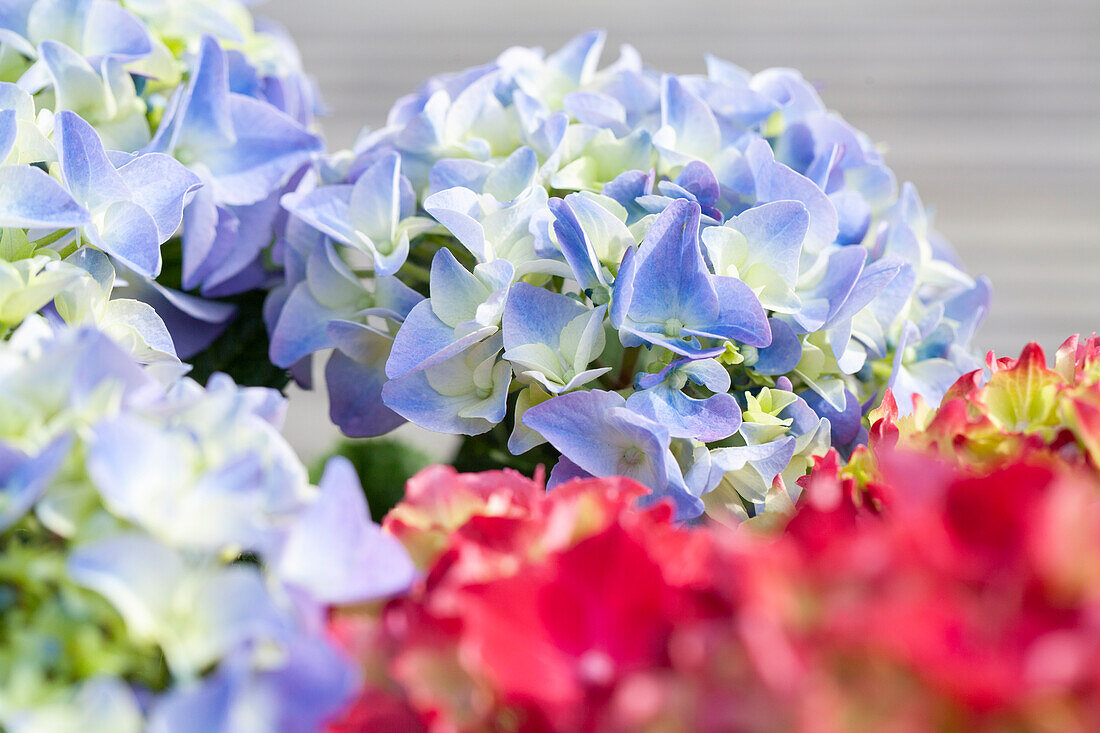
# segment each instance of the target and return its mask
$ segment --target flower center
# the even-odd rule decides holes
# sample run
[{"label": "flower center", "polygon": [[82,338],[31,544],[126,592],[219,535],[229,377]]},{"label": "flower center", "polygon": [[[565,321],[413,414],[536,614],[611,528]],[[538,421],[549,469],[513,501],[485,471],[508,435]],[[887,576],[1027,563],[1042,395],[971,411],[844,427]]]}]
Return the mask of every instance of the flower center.
[{"label": "flower center", "polygon": [[621,464],[627,467],[633,467],[638,465],[643,462],[645,456],[642,450],[636,446],[632,446],[622,453]]},{"label": "flower center", "polygon": [[688,380],[687,376],[680,371],[675,371],[669,375],[668,382],[670,387],[674,390],[682,390],[686,385]]}]

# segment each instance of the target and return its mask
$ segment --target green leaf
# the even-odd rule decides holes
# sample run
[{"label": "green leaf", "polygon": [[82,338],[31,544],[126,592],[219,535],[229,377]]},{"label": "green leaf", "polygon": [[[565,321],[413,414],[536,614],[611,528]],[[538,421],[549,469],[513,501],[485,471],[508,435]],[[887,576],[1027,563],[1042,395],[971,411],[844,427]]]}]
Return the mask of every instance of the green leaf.
[{"label": "green leaf", "polygon": [[424,453],[402,442],[389,438],[377,438],[366,440],[344,440],[327,456],[313,465],[310,472],[311,480],[315,483],[319,480],[328,458],[339,455],[351,461],[361,481],[374,520],[378,522],[403,498],[407,480],[434,461]]},{"label": "green leaf", "polygon": [[[221,372],[228,374],[239,384],[249,386],[260,386],[283,390],[290,381],[289,372],[272,364],[268,356],[269,338],[263,319],[263,305],[267,292],[258,290],[218,300],[236,305],[238,310],[234,319],[223,333],[207,348],[189,360],[193,368],[189,375],[203,385],[212,373]],[[167,287],[181,289],[182,255],[179,239],[173,239],[162,246],[163,267],[158,282]]]},{"label": "green leaf", "polygon": [[207,348],[190,359],[193,369],[189,376],[204,384],[213,372],[225,372],[241,385],[268,387],[281,390],[291,381],[289,372],[272,364],[268,356],[269,339],[261,313],[266,292],[253,291],[228,300],[238,306],[238,314],[222,335]]},{"label": "green leaf", "polygon": [[[512,455],[507,448],[508,430],[503,422],[488,432],[475,436],[468,436],[463,439],[452,464],[459,472],[477,472],[507,468],[514,469],[527,476],[532,477],[541,464],[547,475],[557,461],[559,454],[548,444],[543,444],[534,448],[519,456]],[[510,412],[514,415],[514,404]]]}]

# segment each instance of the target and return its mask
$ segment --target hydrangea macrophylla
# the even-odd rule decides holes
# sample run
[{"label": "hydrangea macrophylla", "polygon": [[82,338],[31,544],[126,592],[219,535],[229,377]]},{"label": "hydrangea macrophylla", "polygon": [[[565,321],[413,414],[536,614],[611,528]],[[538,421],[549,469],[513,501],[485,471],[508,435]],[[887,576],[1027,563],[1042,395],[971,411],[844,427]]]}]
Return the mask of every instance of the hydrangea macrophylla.
[{"label": "hydrangea macrophylla", "polygon": [[[680,665],[677,644],[711,625],[724,623],[731,599],[716,590],[715,579],[735,577],[716,572],[722,557],[710,531],[677,528],[665,503],[644,511],[631,508],[646,488],[622,478],[575,480],[545,494],[540,483],[509,471],[462,475],[438,466],[411,479],[407,496],[388,516],[384,525],[406,544],[428,575],[410,594],[379,611],[347,609],[334,615],[330,628],[363,663],[368,684],[357,704],[328,730],[344,733],[381,729],[425,730],[429,718],[456,730],[487,730],[504,718],[521,730],[638,730],[620,698],[648,680],[652,691],[663,691],[654,676],[693,686],[698,678]],[[754,699],[747,689],[732,684],[720,694],[746,702]],[[685,731],[701,720],[689,710],[678,709]]]},{"label": "hydrangea macrophylla", "polygon": [[[0,339],[8,338],[26,319],[48,322],[57,327],[90,325],[108,336],[136,362],[149,366],[164,378],[174,378],[189,370],[179,359],[167,328],[150,305],[133,299],[114,297],[116,273],[107,255],[91,248],[81,248],[62,261],[52,249],[43,249],[30,256],[14,258],[11,262],[0,258]],[[18,236],[18,230],[8,230],[11,244],[28,245],[26,238]]]},{"label": "hydrangea macrophylla", "polygon": [[[704,76],[663,75],[645,66],[629,46],[609,68],[598,69],[604,34],[590,31],[552,54],[512,48],[490,64],[432,80],[394,106],[384,127],[363,133],[354,150],[323,161],[283,203],[290,212],[294,266],[269,302],[275,364],[302,369],[307,355],[334,345],[330,410],[346,433],[380,435],[405,418],[428,428],[501,442],[510,431],[509,448],[519,453],[548,442],[563,456],[553,476],[628,474],[677,501],[683,517],[697,514],[718,485],[731,512],[742,516],[798,498],[794,480],[829,443],[848,452],[863,439],[863,414],[895,380],[935,403],[955,377],[973,365],[968,342],[987,307],[989,285],[965,275],[947,245],[935,234],[911,185],[900,190],[870,141],[824,107],[813,87],[790,69],[751,74],[712,58]],[[379,311],[376,294],[394,277],[426,297],[409,308]],[[332,331],[358,323],[373,343],[369,349],[343,348]],[[766,425],[740,419],[744,410],[755,410]],[[756,410],[773,393],[774,413]],[[326,294],[318,283],[340,283]]]},{"label": "hydrangea macrophylla", "polygon": [[[918,394],[911,397],[911,413],[902,415],[899,401],[891,393],[870,416],[872,423],[872,443],[931,451],[956,464],[991,469],[1017,456],[1042,456],[1095,468],[1100,465],[1100,344],[1095,335],[1083,341],[1075,334],[1059,347],[1052,368],[1037,343],[1028,344],[1016,359],[987,356],[986,367],[962,376],[948,391],[938,410],[926,404]],[[873,470],[873,453],[863,449],[853,456],[850,471]]]},{"label": "hydrangea macrophylla", "polygon": [[[403,547],[370,521],[359,479],[344,458],[330,461],[318,486],[310,486],[304,467],[278,433],[286,402],[276,391],[237,387],[227,376],[215,375],[205,388],[173,371],[141,367],[106,334],[87,326],[50,325],[44,316],[31,316],[0,346],[0,587],[8,588],[0,630],[0,725],[13,732],[78,727],[123,731],[176,731],[235,728],[240,720],[254,721],[260,730],[316,729],[348,700],[355,673],[318,631],[329,604],[362,602],[402,590],[411,583],[416,570]],[[105,255],[80,250],[78,261],[57,263],[83,274],[82,288],[63,291],[50,318],[82,324],[119,322],[107,295],[113,275]]]},{"label": "hydrangea macrophylla", "polygon": [[231,295],[264,286],[281,257],[266,255],[281,236],[286,217],[277,202],[322,145],[310,131],[316,99],[286,32],[264,21],[254,21],[245,4],[237,2],[148,2],[21,0],[0,14],[0,189],[5,192],[0,226],[28,230],[36,249],[49,246],[65,255],[84,243],[110,253],[118,266],[125,266],[126,293],[156,306],[172,330],[185,357],[207,345],[224,327],[235,309],[170,290],[151,280],[160,273],[162,244],[179,235],[183,260],[182,287],[206,298]]},{"label": "hydrangea macrophylla", "polygon": [[80,268],[81,272],[78,279],[63,289],[54,299],[53,309],[64,323],[70,326],[89,325],[106,334],[132,356],[138,363],[150,365],[162,364],[177,368],[183,374],[183,365],[179,360],[168,329],[151,306],[141,301],[125,298],[112,297],[117,277],[108,257],[102,253],[89,248],[83,248],[70,255],[64,262]]},{"label": "hydrangea macrophylla", "polygon": [[655,495],[672,497],[683,516],[696,516],[702,512],[702,502],[686,483],[682,469],[672,452],[670,430],[663,424],[649,419],[630,409],[628,403],[616,392],[592,390],[583,392],[573,392],[529,408],[524,415],[524,424],[546,439],[569,460],[558,464],[551,476],[551,484],[580,475],[611,476],[627,476],[651,488]]},{"label": "hydrangea macrophylla", "polygon": [[245,271],[256,265],[261,250],[271,244],[273,222],[279,214],[275,201],[295,173],[320,149],[320,140],[270,104],[232,91],[228,57],[216,40],[208,36],[202,39],[195,68],[187,86],[178,89],[149,148],[170,153],[198,171],[205,184],[188,210],[183,238],[184,256],[183,284],[186,289],[201,285],[208,291],[239,292],[234,278],[244,278],[248,287],[256,286],[258,274]]},{"label": "hydrangea macrophylla", "polygon": [[[43,153],[50,157],[0,167],[0,184],[5,192],[2,217],[5,245],[1,256],[12,262],[41,253],[70,252],[87,244],[111,255],[116,261],[140,275],[155,276],[161,269],[160,247],[178,229],[184,207],[199,186],[199,180],[178,162],[159,154],[109,156],[91,125],[67,109],[51,120],[54,141],[30,157]],[[23,106],[33,111],[33,101],[15,85],[0,82],[0,93],[14,101],[17,113]],[[17,159],[28,157],[21,136],[18,129],[8,138],[13,147],[9,155]],[[31,164],[53,164],[58,180]]]},{"label": "hydrangea macrophylla", "polygon": [[93,128],[73,112],[64,109],[55,118],[55,137],[62,180],[77,202],[88,210],[92,222],[78,230],[77,237],[106,252],[139,275],[156,276],[161,268],[160,247],[180,226],[184,207],[200,184],[199,179],[173,159],[158,153],[136,156],[117,166],[111,162]]},{"label": "hydrangea macrophylla", "polygon": [[302,196],[291,196],[285,200],[297,216],[343,245],[359,249],[370,257],[377,275],[381,277],[396,274],[407,258],[410,238],[434,226],[432,220],[410,217],[415,204],[415,197],[406,179],[400,175],[400,157],[394,153],[380,158],[352,185],[320,187]]},{"label": "hydrangea macrophylla", "polygon": [[37,312],[51,301],[64,289],[72,284],[81,275],[76,268],[63,265],[54,257],[40,255],[10,262],[0,259],[0,328],[3,335],[19,325],[30,315]]},{"label": "hydrangea macrophylla", "polygon": [[[329,621],[334,637],[361,661],[366,683],[355,703],[327,729],[332,733],[357,733],[380,729],[484,731],[502,726],[534,731],[808,731],[902,726],[906,730],[1042,730],[1053,712],[1070,730],[1090,730],[1100,724],[1095,611],[1099,575],[1100,472],[1075,451],[1007,452],[994,461],[970,448],[949,456],[921,446],[919,430],[897,445],[880,439],[871,446],[873,474],[854,477],[831,450],[805,479],[806,497],[785,523],[734,532],[713,523],[675,524],[667,503],[640,510],[634,501],[646,489],[622,477],[572,481],[544,494],[541,483],[510,471],[462,475],[447,467],[429,468],[410,481],[406,497],[383,522],[408,548],[426,575],[406,595],[381,607],[340,609]],[[1020,371],[1007,382],[1011,395],[985,394],[994,411],[1013,405],[1039,421],[1051,405],[1049,388],[1013,389],[1029,382]],[[1095,379],[1096,345],[1071,343],[1057,364],[1063,386]]]}]

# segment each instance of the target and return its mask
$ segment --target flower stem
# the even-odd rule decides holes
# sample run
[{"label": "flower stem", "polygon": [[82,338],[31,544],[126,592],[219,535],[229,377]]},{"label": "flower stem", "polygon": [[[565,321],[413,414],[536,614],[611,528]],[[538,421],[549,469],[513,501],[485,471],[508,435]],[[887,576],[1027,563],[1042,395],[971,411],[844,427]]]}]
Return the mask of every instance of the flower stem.
[{"label": "flower stem", "polygon": [[628,387],[633,383],[633,379],[641,348],[636,346],[624,350],[623,357],[618,374],[611,388],[616,391]]}]

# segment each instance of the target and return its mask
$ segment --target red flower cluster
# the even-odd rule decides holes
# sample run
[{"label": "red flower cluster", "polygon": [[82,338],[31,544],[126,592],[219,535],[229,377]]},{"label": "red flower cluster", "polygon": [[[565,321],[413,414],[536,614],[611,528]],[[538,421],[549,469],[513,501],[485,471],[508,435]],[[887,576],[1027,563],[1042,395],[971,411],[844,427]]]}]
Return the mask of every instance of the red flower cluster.
[{"label": "red flower cluster", "polygon": [[[1095,472],[1100,464],[1100,342],[1095,335],[1082,342],[1077,335],[1067,339],[1057,351],[1053,367],[1048,367],[1042,348],[1034,342],[1025,347],[1018,359],[997,358],[990,351],[986,368],[963,376],[948,390],[938,410],[931,410],[916,396],[911,416],[899,419],[897,406],[889,393],[880,408],[871,414],[871,451],[880,443],[938,453],[942,458],[965,469],[978,468],[990,469],[1026,454],[1035,461],[1044,456],[1058,464],[1075,463]],[[857,451],[849,468],[857,471],[871,455]]]},{"label": "red flower cluster", "polygon": [[[843,468],[834,452],[819,461],[795,516],[775,535],[711,525],[676,526],[670,507],[635,508],[643,489],[624,478],[575,481],[546,495],[541,484],[507,471],[465,476],[438,466],[411,480],[406,498],[384,523],[408,548],[426,574],[409,595],[380,607],[345,609],[332,619],[332,632],[363,664],[368,688],[331,733],[378,731],[651,731],[655,733],[742,731],[1100,731],[1100,476],[1091,457],[1088,411],[1100,372],[1096,343],[1065,345],[1055,369],[1047,369],[1036,346],[1016,360],[991,360],[993,379],[955,386],[942,412],[898,420],[888,400],[872,431],[872,446]],[[994,429],[1018,448],[1011,454],[990,438]]]},{"label": "red flower cluster", "polygon": [[760,728],[781,710],[771,687],[786,688],[792,660],[779,659],[757,616],[738,579],[757,572],[743,562],[734,535],[675,525],[671,506],[634,508],[645,488],[627,479],[579,479],[545,494],[541,484],[508,471],[463,476],[444,466],[428,469],[410,481],[407,498],[386,520],[386,528],[404,541],[428,573],[411,595],[380,609],[349,609],[333,617],[332,632],[362,660],[372,685],[332,733],[409,730],[454,731],[699,731]]},{"label": "red flower cluster", "polygon": [[1100,731],[1100,489],[1095,474],[1039,463],[1007,461],[993,472],[965,472],[924,454],[879,450],[877,480],[862,486],[853,478],[842,478],[835,458],[823,460],[807,484],[806,500],[777,544],[796,553],[792,574],[770,582],[793,586],[809,608],[801,623],[788,628],[807,652],[816,677],[804,692],[821,700],[825,730],[912,731]]}]

